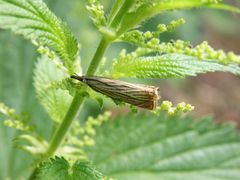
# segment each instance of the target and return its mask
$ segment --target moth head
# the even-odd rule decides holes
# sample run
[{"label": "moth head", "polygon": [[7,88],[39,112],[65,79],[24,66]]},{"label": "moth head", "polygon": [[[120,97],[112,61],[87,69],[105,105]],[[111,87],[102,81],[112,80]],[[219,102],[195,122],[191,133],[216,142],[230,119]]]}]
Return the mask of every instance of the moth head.
[{"label": "moth head", "polygon": [[84,76],[80,76],[76,74],[74,74],[70,76],[72,78],[80,81],[84,83],[86,82],[84,81],[86,81]]}]

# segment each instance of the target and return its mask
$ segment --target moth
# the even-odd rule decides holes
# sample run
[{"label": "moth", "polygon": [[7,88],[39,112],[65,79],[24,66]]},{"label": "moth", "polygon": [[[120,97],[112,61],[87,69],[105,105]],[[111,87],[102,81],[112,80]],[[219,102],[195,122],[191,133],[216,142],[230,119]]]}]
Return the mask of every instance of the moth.
[{"label": "moth", "polygon": [[130,83],[123,81],[111,79],[103,77],[93,76],[79,76],[75,74],[71,76],[71,78],[76,79],[86,84],[94,90],[107,96],[113,99],[114,100],[120,101],[139,107],[151,110],[153,110],[156,108],[158,100],[160,99],[160,91],[158,87],[144,85],[142,84],[136,84]]}]

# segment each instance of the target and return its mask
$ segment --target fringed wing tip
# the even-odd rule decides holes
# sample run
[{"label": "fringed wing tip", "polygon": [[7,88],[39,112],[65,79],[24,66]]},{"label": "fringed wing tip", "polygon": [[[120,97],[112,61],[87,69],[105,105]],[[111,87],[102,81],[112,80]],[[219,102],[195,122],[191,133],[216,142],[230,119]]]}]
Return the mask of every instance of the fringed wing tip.
[{"label": "fringed wing tip", "polygon": [[157,87],[156,86],[154,94],[153,103],[151,110],[155,110],[158,105],[158,100],[161,98],[160,93],[160,89],[161,88]]}]

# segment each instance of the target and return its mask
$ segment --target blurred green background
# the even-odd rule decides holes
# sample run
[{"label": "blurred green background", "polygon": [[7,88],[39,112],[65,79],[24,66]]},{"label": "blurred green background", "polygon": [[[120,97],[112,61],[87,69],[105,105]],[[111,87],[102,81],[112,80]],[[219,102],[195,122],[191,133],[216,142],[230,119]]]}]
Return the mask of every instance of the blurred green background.
[{"label": "blurred green background", "polygon": [[[27,41],[7,31],[0,30],[0,101],[11,107],[15,108],[19,113],[24,112],[28,112],[32,118],[32,123],[36,125],[38,132],[46,138],[50,138],[51,129],[49,117],[37,100],[33,85],[33,71],[38,55],[35,48]],[[160,86],[162,98],[170,100],[177,103],[183,101],[190,103],[195,106],[195,117],[212,114],[216,121],[234,121],[240,124],[240,77],[235,76],[227,73],[209,73],[182,80],[156,80],[147,83]],[[158,16],[144,23],[140,28],[143,30],[153,30],[160,23],[167,23],[172,20],[183,17],[186,21],[186,24],[180,27],[173,33],[166,33],[161,37],[161,41],[167,41],[173,39],[182,39],[190,42],[195,45],[205,40],[211,45],[217,49],[222,49],[240,54],[240,16],[232,13],[220,11],[203,9],[193,9],[195,10],[177,11],[170,12]],[[96,29],[88,16],[89,14],[85,7],[86,1],[73,0],[69,1],[63,0],[45,0],[48,4],[50,9],[54,12],[66,22],[74,33],[81,45],[80,53],[82,66],[84,71],[88,65],[98,44],[100,35]],[[18,179],[19,176],[28,173],[29,167],[31,160],[27,154],[18,150],[13,147],[13,142],[18,132],[5,127],[0,122],[0,179]],[[119,43],[111,46],[106,53],[108,63],[115,57],[117,57],[121,49],[125,48],[129,51],[135,48],[127,44]],[[88,100],[80,119],[84,119],[87,115],[91,115],[95,116],[102,111],[99,107],[96,101]],[[111,108],[114,113],[123,113],[130,110],[122,108],[113,109],[117,106],[107,103],[106,110]],[[106,10],[110,8],[113,1],[104,1]],[[234,5],[240,7],[240,3],[228,1]],[[0,115],[1,120],[4,118]]]}]

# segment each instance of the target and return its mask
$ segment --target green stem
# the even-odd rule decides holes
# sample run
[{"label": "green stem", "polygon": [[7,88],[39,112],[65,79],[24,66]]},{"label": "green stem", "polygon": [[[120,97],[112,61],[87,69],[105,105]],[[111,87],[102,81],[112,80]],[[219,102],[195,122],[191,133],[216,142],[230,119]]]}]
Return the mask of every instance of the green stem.
[{"label": "green stem", "polygon": [[[61,143],[64,138],[64,137],[72,122],[77,115],[80,108],[84,99],[85,98],[78,93],[76,93],[71,104],[69,109],[62,123],[59,127],[54,136],[46,153],[47,157],[51,157],[57,149]],[[93,75],[97,68],[99,63],[102,58],[105,51],[108,45],[107,41],[106,41],[103,39],[102,39],[92,60],[87,72],[87,75]]]},{"label": "green stem", "polygon": [[[75,117],[76,117],[80,108],[83,102],[84,99],[85,98],[78,93],[76,93],[65,117],[63,121],[54,135],[52,140],[46,153],[46,157],[51,157],[57,149],[61,143],[64,138],[66,133]],[[102,38],[94,56],[88,69],[87,74],[88,75],[93,75],[96,70],[99,63],[102,58],[105,51],[109,43]]]},{"label": "green stem", "polygon": [[77,115],[82,103],[84,99],[82,95],[77,92],[73,98],[73,100],[67,113],[61,124],[53,137],[53,138],[47,151],[46,155],[47,157],[51,157],[57,149],[61,143],[72,122]]},{"label": "green stem", "polygon": [[[41,161],[47,159],[52,156],[60,145],[73,121],[77,115],[80,108],[84,100],[84,97],[77,93],[76,93],[70,106],[63,120],[53,137],[47,150],[45,155]],[[98,47],[94,55],[86,73],[87,77],[88,76],[94,75],[101,60],[107,48],[111,42],[111,41],[103,37],[100,42]],[[128,8],[129,9],[134,1],[132,0],[126,0],[122,7],[120,9],[116,14],[115,18],[114,19],[111,23],[111,27],[116,27],[124,15],[125,11],[126,13]],[[35,168],[31,175],[29,179],[34,179],[36,175],[37,170]]]},{"label": "green stem", "polygon": [[111,21],[109,25],[111,26],[109,27],[116,29],[114,28],[118,28],[117,27],[121,21],[123,17],[126,13],[131,7],[135,1],[133,0],[125,0],[125,1],[119,10],[116,14],[113,20],[114,21]]},{"label": "green stem", "polygon": [[[46,153],[41,161],[47,159],[52,156],[60,145],[64,138],[70,126],[77,115],[82,104],[85,98],[78,93],[76,93],[70,106],[62,122],[54,135],[46,152]],[[99,63],[103,56],[107,48],[110,43],[102,38],[94,56],[91,62],[87,71],[87,75],[93,75],[95,72]],[[37,173],[36,168],[35,168],[31,175],[29,179],[35,179],[36,173]]]},{"label": "green stem", "polygon": [[110,42],[103,38],[102,38],[99,45],[93,58],[90,64],[86,73],[86,75],[90,76],[94,74],[97,69],[98,66]]}]

